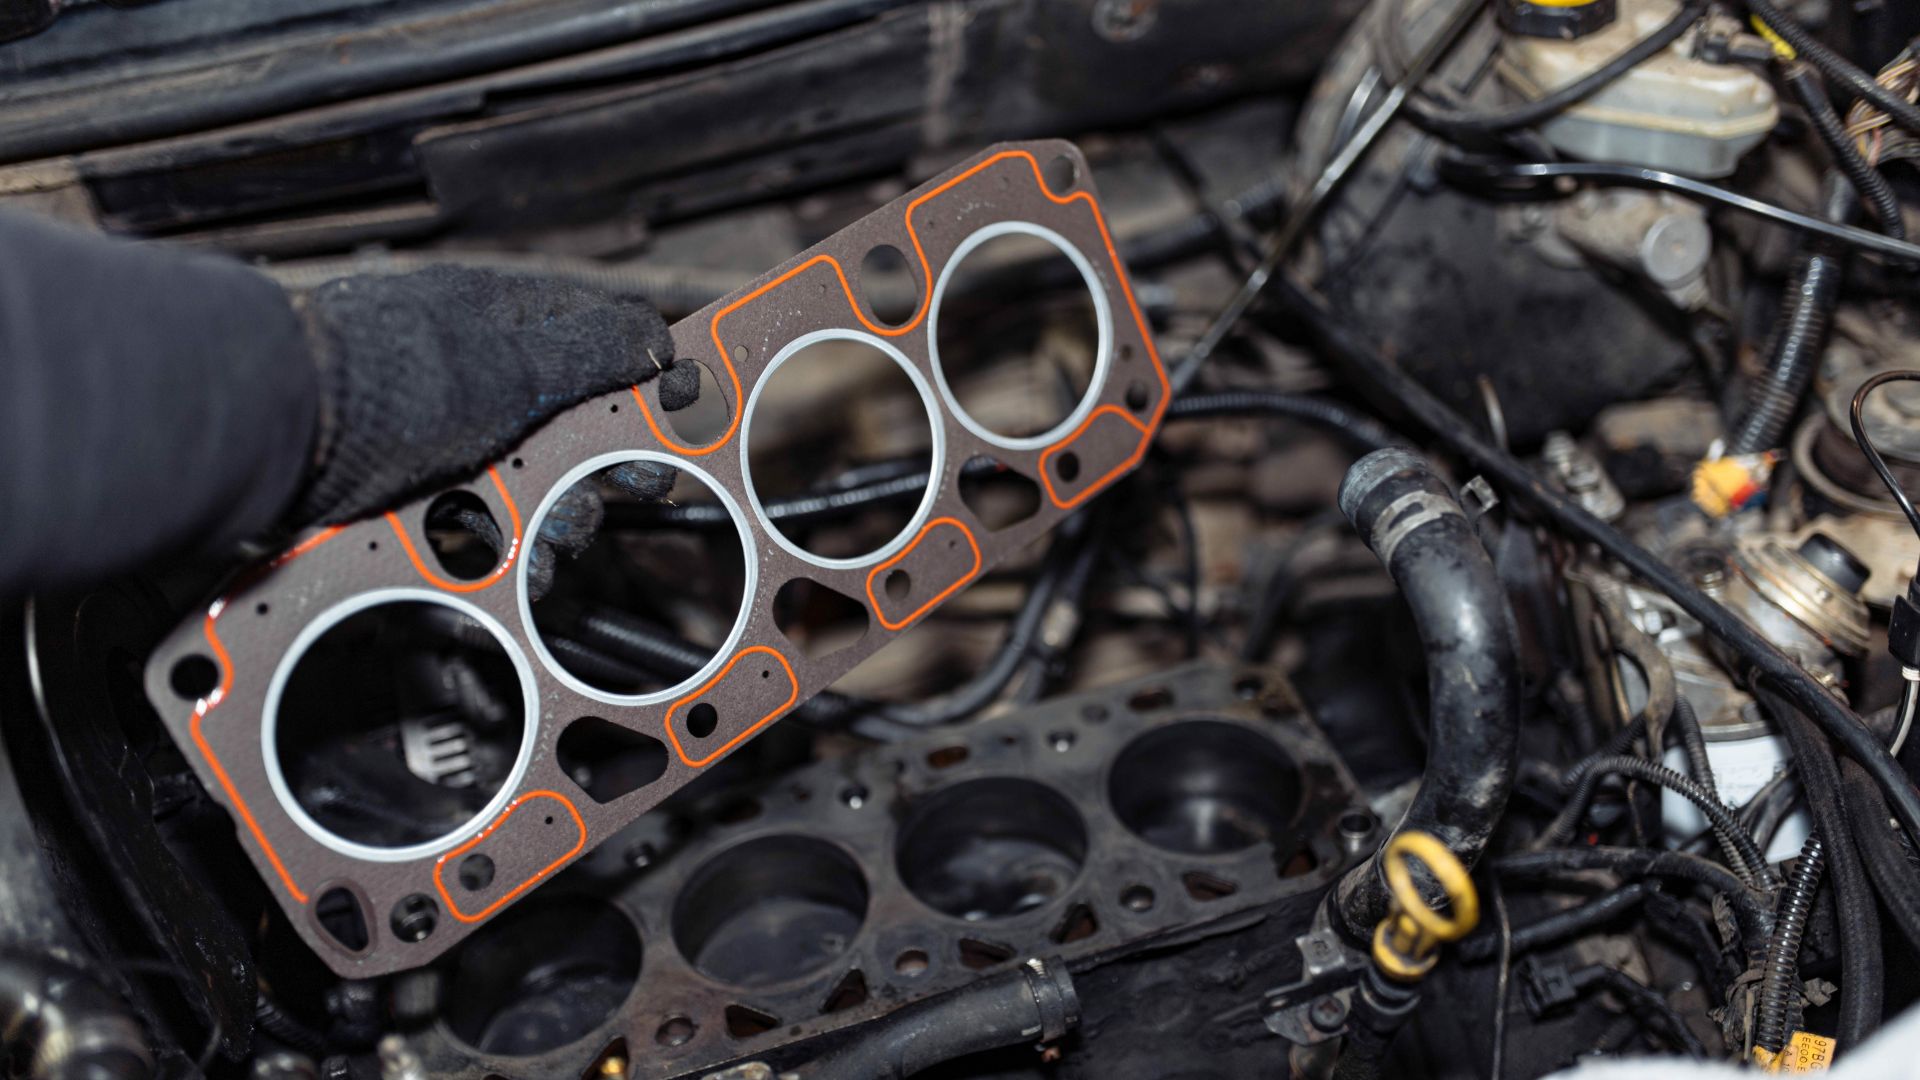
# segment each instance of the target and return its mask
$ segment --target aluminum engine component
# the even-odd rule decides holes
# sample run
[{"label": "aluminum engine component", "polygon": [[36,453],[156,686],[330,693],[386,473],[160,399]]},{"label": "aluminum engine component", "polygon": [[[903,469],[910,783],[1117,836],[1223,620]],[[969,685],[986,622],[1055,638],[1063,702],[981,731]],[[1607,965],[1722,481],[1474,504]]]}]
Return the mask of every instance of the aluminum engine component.
[{"label": "aluminum engine component", "polygon": [[[1070,143],[1048,141],[997,146],[923,185],[672,328],[679,362],[706,364],[727,407],[723,428],[709,441],[692,443],[661,409],[660,380],[583,403],[550,423],[452,495],[499,524],[505,557],[461,575],[431,545],[427,498],[380,518],[309,534],[164,640],[146,668],[147,693],[206,786],[233,815],[242,844],[299,933],[337,973],[361,978],[425,964],[788,712],[1131,469],[1142,458],[1168,402],[1167,378],[1120,264],[1081,155]],[[520,711],[519,739],[499,712],[464,718],[502,733],[498,791],[455,827],[391,845],[359,842],[322,823],[293,795],[277,750],[282,706],[302,697],[298,664],[358,615],[401,608],[416,612],[447,649],[483,649],[492,659],[462,684],[491,681]],[[689,676],[654,692],[608,693],[555,656],[535,625],[528,585],[532,540],[575,482],[634,463],[668,467],[704,486],[732,523],[741,547],[745,585],[719,648]],[[755,404],[771,373],[810,343],[851,342],[886,355],[913,383],[931,425],[931,480],[905,528],[877,550],[855,558],[824,558],[794,544],[775,527],[750,475]],[[963,409],[938,352],[942,294],[962,257],[985,240],[1007,233],[1039,238],[1068,257],[1086,284],[1098,323],[1098,347],[1087,391],[1070,414],[1048,430],[1009,438]],[[810,655],[782,632],[775,610],[786,586],[803,579],[850,602],[866,625],[857,640],[826,655]],[[559,745],[576,724],[649,751],[658,773],[604,801],[561,767]],[[994,530],[961,495],[962,466],[986,457],[1045,493],[1029,517]],[[864,260],[884,246],[905,254],[915,304],[890,324]],[[383,661],[385,645],[375,635],[350,656]],[[339,707],[301,722],[324,728],[357,710]],[[421,693],[458,709],[462,698],[431,687]]]}]

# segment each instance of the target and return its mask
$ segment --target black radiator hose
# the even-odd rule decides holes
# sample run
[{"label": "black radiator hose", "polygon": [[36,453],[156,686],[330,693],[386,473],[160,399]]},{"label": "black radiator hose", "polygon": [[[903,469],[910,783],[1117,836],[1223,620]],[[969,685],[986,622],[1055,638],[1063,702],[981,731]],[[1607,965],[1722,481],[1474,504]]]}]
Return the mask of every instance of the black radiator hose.
[{"label": "black radiator hose", "polygon": [[0,956],[0,1028],[7,1056],[20,1063],[20,1075],[36,1080],[144,1080],[153,1075],[154,1064],[146,1036],[124,1002],[80,969],[48,957]]},{"label": "black radiator hose", "polygon": [[[1748,390],[1745,408],[1729,441],[1731,454],[1753,454],[1780,447],[1820,362],[1833,312],[1839,300],[1847,257],[1840,247],[1810,238],[1799,261],[1773,334],[1768,370],[1753,381]],[[1823,190],[1823,208],[1827,219],[1845,224],[1858,204],[1858,196],[1843,176],[1830,172]]]},{"label": "black radiator hose", "polygon": [[1057,959],[1030,959],[1009,970],[945,995],[907,1007],[858,1031],[850,1043],[786,1074],[798,1080],[891,1080],[912,1075],[967,1054],[998,1048],[1022,1041],[1047,1042],[1059,1039],[1079,1021],[1079,1002],[1064,963]]},{"label": "black radiator hose", "polygon": [[[1382,561],[1410,607],[1426,653],[1430,709],[1427,763],[1419,790],[1394,833],[1415,828],[1436,836],[1470,868],[1477,862],[1505,808],[1516,774],[1520,687],[1514,618],[1493,566],[1458,501],[1425,458],[1407,449],[1391,448],[1368,454],[1349,470],[1339,491],[1339,505],[1359,534]],[[1337,888],[1337,903],[1348,933],[1368,937],[1388,907],[1378,850],[1368,862],[1349,871]]]}]

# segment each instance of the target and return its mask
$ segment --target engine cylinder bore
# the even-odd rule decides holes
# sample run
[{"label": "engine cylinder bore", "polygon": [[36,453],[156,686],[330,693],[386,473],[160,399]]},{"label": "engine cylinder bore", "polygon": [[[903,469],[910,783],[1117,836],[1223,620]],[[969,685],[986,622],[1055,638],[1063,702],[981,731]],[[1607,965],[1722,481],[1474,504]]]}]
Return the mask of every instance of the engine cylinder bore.
[{"label": "engine cylinder bore", "polygon": [[915,896],[934,909],[972,922],[1007,918],[1045,905],[1064,894],[1078,877],[1089,847],[1086,826],[1071,801],[1052,788],[1031,780],[1006,777],[966,781],[918,801],[899,830],[895,856],[900,879]]},{"label": "engine cylinder bore", "polygon": [[485,819],[524,765],[531,729],[525,671],[503,630],[462,603],[420,592],[393,590],[351,600],[316,620],[277,671],[267,706],[270,782],[294,819],[321,843],[368,858],[391,858],[448,845]]},{"label": "engine cylinder bore", "polygon": [[584,1038],[615,1013],[637,984],[642,962],[642,940],[630,919],[616,907],[593,897],[577,896],[531,902],[509,911],[466,942],[447,960],[448,985],[443,1016],[451,1033],[480,1052],[516,1057],[544,1053]]},{"label": "engine cylinder bore", "polygon": [[[943,463],[944,440],[932,387],[899,349],[885,340],[850,331],[828,330],[801,336],[776,353],[749,397],[742,441],[743,476],[751,505],[774,541],[805,562],[835,567],[863,564],[899,549],[931,509]],[[844,478],[888,462],[909,464],[895,498],[871,502],[851,514],[772,517],[771,507],[831,499]]]},{"label": "engine cylinder bore", "polygon": [[1109,775],[1109,798],[1117,816],[1129,830],[1156,847],[1184,854],[1222,854],[1242,850],[1264,841],[1283,848],[1301,805],[1302,779],[1298,765],[1278,746],[1243,727],[1219,721],[1199,719],[1158,728],[1134,739],[1116,759]]},{"label": "engine cylinder bore", "polygon": [[651,451],[606,454],[575,467],[534,514],[527,532],[556,538],[551,553],[536,545],[522,569],[522,611],[532,628],[536,651],[555,674],[586,695],[621,705],[660,700],[696,679],[740,633],[758,573],[743,514],[718,482],[697,467]]},{"label": "engine cylinder bore", "polygon": [[760,837],[719,853],[693,874],[672,906],[672,932],[676,946],[692,966],[713,980],[741,987],[772,985],[813,973],[846,953],[865,920],[870,886],[858,864],[838,847],[825,841],[797,834]]},{"label": "engine cylinder bore", "polygon": [[989,442],[1013,448],[1034,448],[1056,442],[1082,420],[1092,407],[1091,388],[1099,383],[1109,347],[1111,317],[1101,289],[1084,255],[1053,231],[1025,222],[1005,222],[977,231],[960,245],[936,286],[928,324],[938,384],[961,423]]}]

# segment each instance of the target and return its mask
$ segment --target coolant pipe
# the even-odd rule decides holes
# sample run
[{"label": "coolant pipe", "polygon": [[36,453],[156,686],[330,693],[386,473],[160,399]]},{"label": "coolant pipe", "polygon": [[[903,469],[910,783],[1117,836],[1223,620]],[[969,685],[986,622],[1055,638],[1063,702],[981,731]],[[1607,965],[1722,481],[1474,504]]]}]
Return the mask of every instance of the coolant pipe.
[{"label": "coolant pipe", "polygon": [[[1514,618],[1491,562],[1459,502],[1424,457],[1401,447],[1371,453],[1351,466],[1339,490],[1339,506],[1389,572],[1412,611],[1426,654],[1430,703],[1427,763],[1419,789],[1392,836],[1416,829],[1434,835],[1470,869],[1478,860],[1505,808],[1516,774],[1520,686]],[[1336,887],[1335,900],[1346,932],[1358,938],[1369,936],[1388,908],[1379,850],[1366,863],[1351,870]]]},{"label": "coolant pipe", "polygon": [[1011,970],[934,999],[909,1006],[855,1033],[854,1041],[786,1074],[798,1080],[897,1080],[965,1055],[1025,1041],[1050,1042],[1062,1037],[1079,1021],[1079,1001],[1062,960],[1028,959]]}]

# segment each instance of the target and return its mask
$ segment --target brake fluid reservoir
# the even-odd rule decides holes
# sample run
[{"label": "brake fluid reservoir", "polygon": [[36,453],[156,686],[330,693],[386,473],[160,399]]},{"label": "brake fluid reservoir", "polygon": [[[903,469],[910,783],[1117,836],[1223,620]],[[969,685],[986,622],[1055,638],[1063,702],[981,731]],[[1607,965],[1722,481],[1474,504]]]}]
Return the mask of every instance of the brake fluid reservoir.
[{"label": "brake fluid reservoir", "polygon": [[[1695,35],[1691,33],[1541,126],[1542,135],[1561,152],[1585,160],[1644,166],[1702,178],[1723,177],[1733,172],[1740,157],[1762,141],[1779,118],[1778,101],[1769,83],[1742,66],[1707,62],[1689,56]],[[1532,100],[1584,77],[1672,19],[1681,7],[1677,0],[1618,0],[1618,17],[1603,29],[1565,41],[1509,33],[1501,43],[1500,75],[1520,96]]]}]

